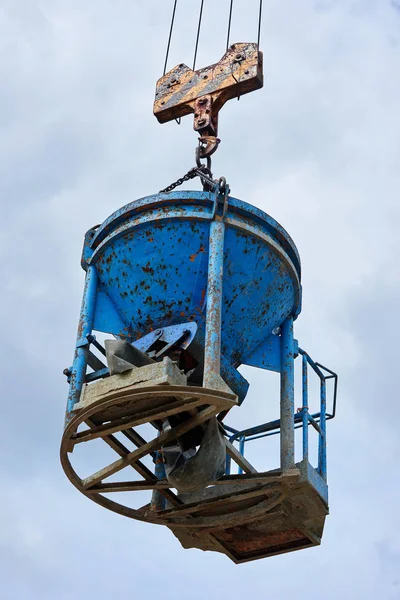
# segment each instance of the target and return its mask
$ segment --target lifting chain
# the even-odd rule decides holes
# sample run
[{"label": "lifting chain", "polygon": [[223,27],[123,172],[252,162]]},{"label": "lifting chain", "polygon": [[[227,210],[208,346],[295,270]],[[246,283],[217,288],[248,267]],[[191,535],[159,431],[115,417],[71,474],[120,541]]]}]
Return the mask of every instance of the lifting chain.
[{"label": "lifting chain", "polygon": [[196,166],[191,169],[183,176],[159,192],[160,193],[168,193],[172,191],[177,187],[190,180],[198,176],[201,180],[204,191],[216,191],[218,185],[218,181],[214,181],[211,169],[211,159],[208,155],[206,164],[201,162],[200,158],[201,152],[201,145],[199,142],[199,146],[196,149]]},{"label": "lifting chain", "polygon": [[194,167],[191,169],[183,176],[162,190],[158,193],[168,193],[172,191],[177,187],[181,185],[185,182],[195,178],[195,177],[199,176],[203,184],[203,188],[207,191],[211,188],[214,188],[215,183],[212,179],[212,175],[205,165],[200,166],[202,167]]}]

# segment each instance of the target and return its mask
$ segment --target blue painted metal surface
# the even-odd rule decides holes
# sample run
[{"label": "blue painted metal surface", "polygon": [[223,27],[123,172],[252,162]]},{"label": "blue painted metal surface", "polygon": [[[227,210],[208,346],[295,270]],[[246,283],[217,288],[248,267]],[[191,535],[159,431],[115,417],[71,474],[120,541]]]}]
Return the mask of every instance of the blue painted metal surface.
[{"label": "blue painted metal surface", "polygon": [[[280,434],[280,469],[287,470],[295,465],[294,430],[301,427],[303,431],[303,453],[304,477],[314,481],[322,496],[327,498],[326,421],[334,416],[336,405],[337,375],[313,360],[298,345],[293,336],[293,323],[301,309],[300,260],[295,245],[284,229],[271,217],[245,202],[229,197],[227,201],[212,192],[179,192],[151,196],[133,202],[113,213],[102,225],[87,232],[82,255],[82,266],[87,272],[74,361],[69,376],[70,388],[67,413],[79,399],[83,383],[109,375],[106,368],[90,374],[86,372],[92,330],[97,330],[129,341],[141,349],[158,330],[190,323],[188,343],[194,342],[204,350],[204,387],[219,388],[221,377],[243,401],[249,385],[236,368],[242,364],[277,372],[281,377],[280,419],[240,431],[226,426],[231,442],[239,441],[239,452],[244,455],[245,442]],[[320,411],[309,414],[308,383],[308,366],[320,377]],[[302,357],[302,407],[296,415],[294,408],[294,362],[298,352]],[[308,428],[311,424],[319,434],[318,466],[315,470],[308,462]],[[333,411],[327,412],[326,381],[334,378]],[[159,460],[156,466],[156,476],[164,477],[163,466]],[[154,503],[163,502],[161,495],[155,494]],[[230,460],[227,456],[226,473],[230,473]]]},{"label": "blue painted metal surface", "polygon": [[[155,464],[154,473],[156,477],[160,480],[165,479],[166,475],[165,467],[163,461],[162,453],[158,451],[155,454]],[[153,490],[151,504],[151,510],[163,510],[166,506],[166,500],[164,496],[157,490]]]},{"label": "blue painted metal surface", "polygon": [[[302,461],[295,465],[301,469],[303,479],[311,483],[323,499],[328,503],[327,470],[327,455],[326,422],[335,417],[338,377],[334,372],[319,363],[314,362],[310,356],[303,350],[299,348],[296,340],[294,340],[295,353],[293,359],[288,356],[289,364],[297,355],[297,349],[302,361],[302,406],[297,413],[293,414],[291,423],[284,424],[291,436],[295,429],[302,428]],[[278,419],[242,430],[238,430],[225,425],[225,429],[232,434],[229,439],[231,443],[239,440],[239,450],[243,456],[246,443],[275,435],[282,435],[281,419]],[[309,409],[308,369],[309,365],[320,381],[319,412],[310,414]],[[310,425],[318,432],[318,463],[315,469],[309,462],[309,442],[308,429]],[[331,379],[333,380],[332,401],[332,409],[327,412],[327,382]],[[230,473],[230,460],[228,456],[227,461],[227,473]],[[281,468],[285,468],[285,463],[281,461]],[[278,338],[282,343],[282,335]],[[289,371],[293,368],[289,366]],[[291,394],[289,395],[292,402]]]},{"label": "blue painted metal surface", "polygon": [[[249,385],[235,369],[273,336],[272,331],[290,315],[296,315],[300,308],[301,291],[300,282],[300,260],[296,249],[290,237],[276,221],[258,209],[242,201],[230,197],[223,223],[215,219],[216,202],[213,194],[206,192],[181,192],[147,197],[127,205],[114,213],[96,231],[90,230],[86,236],[83,257],[83,267],[95,266],[99,276],[99,286],[94,328],[133,341],[155,329],[194,320],[198,325],[197,340],[201,345],[205,345],[205,329],[210,229],[225,227],[223,262],[223,276],[221,358],[221,375],[242,401]],[[221,255],[215,258],[221,263]]]},{"label": "blue painted metal surface", "polygon": [[[245,442],[245,436],[241,436],[239,439],[239,451],[242,456],[244,456]],[[241,466],[239,466],[238,469],[238,474],[242,474],[243,472],[243,470]]]},{"label": "blue painted metal surface", "polygon": [[326,451],[327,453],[326,444],[326,383],[324,379],[321,382],[321,408],[320,425],[319,448],[319,463],[320,465],[319,470],[320,474],[325,482],[327,479],[327,462]]},{"label": "blue painted metal surface", "polygon": [[308,410],[308,369],[307,358],[304,354],[302,357],[302,402],[303,406],[301,411],[302,415],[303,439],[303,460],[308,461],[308,447],[308,417],[309,419]]},{"label": "blue painted metal surface", "polygon": [[246,365],[273,371],[280,373],[281,369],[281,354],[280,337],[274,332],[250,357],[246,357],[245,362]]},{"label": "blue painted metal surface", "polygon": [[207,319],[205,331],[205,343],[204,372],[203,385],[206,387],[218,387],[218,382],[220,375],[221,335],[221,316],[223,292],[223,256],[225,232],[225,226],[223,221],[217,221],[213,220],[210,226],[209,247],[208,275],[207,286]]},{"label": "blue painted metal surface", "polygon": [[290,316],[282,323],[281,340],[281,381],[280,404],[280,430],[281,428],[280,443],[281,469],[289,469],[293,467],[295,463],[294,452],[294,354],[293,331],[293,320]]},{"label": "blue painted metal surface", "polygon": [[[194,319],[199,325],[199,333],[204,339],[209,241],[209,233],[214,205],[210,194],[202,192],[180,192],[174,194],[155,196],[131,204],[116,213],[101,226],[93,239],[90,264],[96,264],[99,273],[100,291],[106,294],[123,324],[120,330],[111,332],[134,339],[146,334],[149,330]],[[243,202],[230,199],[226,220],[226,235],[224,255],[224,282],[222,337],[222,354],[232,364],[238,364],[272,334],[272,330],[297,309],[300,299],[300,267],[297,253],[291,240],[271,218]],[[96,313],[95,328],[105,332],[110,325],[103,317],[110,311],[102,309],[102,295]]]},{"label": "blue painted metal surface", "polygon": [[83,383],[85,382],[89,348],[89,342],[88,337],[92,332],[95,315],[98,280],[97,272],[95,266],[90,266],[87,271],[79,321],[76,346],[73,364],[69,378],[70,382],[69,393],[67,405],[67,418],[73,407],[79,400]]},{"label": "blue painted metal surface", "polygon": [[204,353],[204,370],[203,383],[204,387],[219,388],[221,384],[221,334],[222,312],[224,269],[225,217],[228,188],[223,196],[216,194],[214,207],[212,215],[213,219],[210,225],[209,236],[207,291],[206,316]]}]

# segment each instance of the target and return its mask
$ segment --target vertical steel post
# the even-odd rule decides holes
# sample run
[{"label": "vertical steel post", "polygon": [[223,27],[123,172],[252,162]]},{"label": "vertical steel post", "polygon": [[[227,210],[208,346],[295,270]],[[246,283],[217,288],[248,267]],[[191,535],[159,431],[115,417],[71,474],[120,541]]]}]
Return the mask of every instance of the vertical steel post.
[{"label": "vertical steel post", "polygon": [[[244,456],[245,438],[245,436],[241,436],[239,439],[239,451],[242,456]],[[242,474],[243,472],[242,466],[241,468],[239,465],[238,470],[238,474]]]},{"label": "vertical steel post", "polygon": [[321,476],[326,482],[327,478],[327,467],[326,444],[326,383],[325,379],[321,379],[321,396],[320,419],[320,427],[321,433],[319,437],[319,460],[318,469]]},{"label": "vertical steel post", "polygon": [[207,301],[204,368],[203,387],[218,389],[220,385],[221,324],[222,303],[223,281],[223,264],[225,225],[221,218],[216,218],[210,223],[209,244],[208,278],[207,285]]},{"label": "vertical steel post", "polygon": [[303,438],[303,460],[308,461],[309,452],[308,435],[308,365],[307,358],[304,353],[302,356],[302,416]]},{"label": "vertical steel post", "polygon": [[[165,497],[161,494],[159,490],[153,490],[151,502],[150,506],[151,510],[165,510],[166,501]],[[159,480],[165,479],[166,473],[163,461],[163,456],[161,451],[157,451],[155,461],[155,470],[154,470],[156,478]]]},{"label": "vertical steel post", "polygon": [[70,385],[67,406],[67,418],[79,400],[82,388],[85,381],[89,348],[89,343],[87,336],[91,334],[93,326],[96,304],[98,280],[98,275],[94,266],[90,266],[87,271],[78,328],[76,347],[70,378]]},{"label": "vertical steel post", "polygon": [[226,460],[225,473],[226,475],[230,475],[231,471],[231,457],[226,452]]},{"label": "vertical steel post", "polygon": [[289,317],[283,323],[281,329],[281,375],[280,406],[280,444],[281,470],[289,469],[295,466],[294,445],[294,355],[293,332],[293,318]]}]

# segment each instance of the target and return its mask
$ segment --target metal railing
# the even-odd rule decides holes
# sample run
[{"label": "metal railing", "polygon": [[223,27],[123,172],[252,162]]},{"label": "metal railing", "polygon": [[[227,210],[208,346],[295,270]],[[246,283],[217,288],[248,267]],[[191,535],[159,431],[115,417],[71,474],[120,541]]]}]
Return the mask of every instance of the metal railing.
[{"label": "metal railing", "polygon": [[[326,482],[327,475],[326,432],[326,421],[335,417],[336,409],[338,378],[337,374],[318,362],[314,362],[307,352],[299,348],[298,352],[302,359],[302,406],[294,416],[293,429],[303,428],[302,441],[302,454],[304,462],[309,460],[309,434],[308,429],[310,425],[318,432],[318,462],[317,471]],[[238,430],[223,424],[231,443],[238,441],[240,453],[244,456],[245,443],[262,438],[280,434],[280,419],[268,422],[242,430]],[[320,380],[320,411],[312,414],[309,411],[308,367],[314,371]],[[330,412],[327,411],[327,383],[328,379],[334,379],[332,398],[332,407]],[[230,475],[231,463],[231,458],[227,455],[226,473]],[[240,466],[237,473],[242,473]]]}]

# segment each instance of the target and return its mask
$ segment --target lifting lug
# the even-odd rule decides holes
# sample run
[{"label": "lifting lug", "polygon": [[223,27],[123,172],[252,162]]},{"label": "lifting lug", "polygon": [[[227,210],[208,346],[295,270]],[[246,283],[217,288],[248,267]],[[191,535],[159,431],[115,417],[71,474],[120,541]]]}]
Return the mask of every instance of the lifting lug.
[{"label": "lifting lug", "polygon": [[201,136],[199,139],[199,158],[205,158],[210,157],[217,149],[220,142],[220,139],[214,136]]}]

